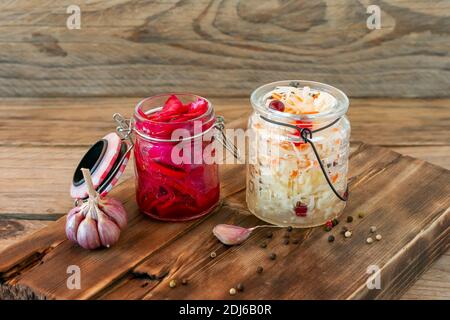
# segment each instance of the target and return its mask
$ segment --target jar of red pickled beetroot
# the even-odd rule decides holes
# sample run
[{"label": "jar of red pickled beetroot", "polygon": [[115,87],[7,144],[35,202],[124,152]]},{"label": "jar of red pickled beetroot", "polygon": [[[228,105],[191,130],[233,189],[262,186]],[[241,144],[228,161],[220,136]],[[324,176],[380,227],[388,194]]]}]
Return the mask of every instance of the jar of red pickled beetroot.
[{"label": "jar of red pickled beetroot", "polygon": [[163,94],[144,99],[137,104],[132,122],[134,137],[134,144],[136,187],[136,197],[139,208],[144,213],[155,219],[167,221],[182,221],[194,219],[210,213],[218,203],[220,190],[218,168],[218,164],[210,159],[214,144],[213,132],[217,124],[212,104],[205,98],[192,94]]}]

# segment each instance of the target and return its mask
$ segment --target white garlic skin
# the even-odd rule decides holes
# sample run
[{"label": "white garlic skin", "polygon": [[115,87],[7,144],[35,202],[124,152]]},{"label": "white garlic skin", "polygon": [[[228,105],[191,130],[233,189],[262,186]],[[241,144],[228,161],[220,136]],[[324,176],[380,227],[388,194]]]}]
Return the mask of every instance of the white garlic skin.
[{"label": "white garlic skin", "polygon": [[250,235],[253,229],[251,227],[250,229],[232,225],[224,224],[218,224],[213,229],[213,233],[223,244],[228,245],[236,245],[241,243],[247,239]]},{"label": "white garlic skin", "polygon": [[103,247],[109,247],[115,244],[119,239],[121,230],[127,226],[127,213],[120,201],[110,197],[99,198],[99,197],[93,201],[90,199],[78,206],[70,210],[67,216],[66,227],[66,234],[68,239],[86,249],[91,250]]},{"label": "white garlic skin", "polygon": [[101,244],[97,228],[97,222],[89,216],[86,216],[84,220],[80,224],[77,231],[77,243],[82,247],[86,249],[92,250],[100,247]]}]

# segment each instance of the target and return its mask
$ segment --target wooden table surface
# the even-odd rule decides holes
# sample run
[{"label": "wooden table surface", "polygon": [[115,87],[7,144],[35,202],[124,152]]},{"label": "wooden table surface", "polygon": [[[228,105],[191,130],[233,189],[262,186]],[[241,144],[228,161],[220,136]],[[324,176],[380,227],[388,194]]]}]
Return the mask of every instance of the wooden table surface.
[{"label": "wooden table surface", "polygon": [[[68,195],[70,181],[75,167],[81,156],[94,141],[114,129],[111,117],[115,111],[129,117],[138,98],[5,98],[0,100],[0,111],[3,116],[0,121],[0,250],[12,245],[39,229],[51,224],[70,209],[72,201]],[[450,132],[448,128],[448,116],[450,112],[450,99],[352,99],[349,115],[352,126],[352,134],[351,139],[353,143],[361,141],[391,148],[398,152],[425,160],[450,170]],[[406,293],[402,298],[409,299],[450,299],[450,253],[446,252]],[[224,116],[231,127],[243,127],[251,110],[248,99],[230,99],[212,98],[217,113]],[[133,173],[132,164],[126,170],[125,177],[131,177]]]}]

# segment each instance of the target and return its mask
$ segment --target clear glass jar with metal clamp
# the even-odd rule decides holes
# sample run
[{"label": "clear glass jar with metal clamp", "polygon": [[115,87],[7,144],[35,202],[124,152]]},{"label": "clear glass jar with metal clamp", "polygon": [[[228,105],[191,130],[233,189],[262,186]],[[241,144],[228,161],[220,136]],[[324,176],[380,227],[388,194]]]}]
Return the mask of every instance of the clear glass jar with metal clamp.
[{"label": "clear glass jar with metal clamp", "polygon": [[[80,163],[74,176],[73,186],[85,190],[84,182],[78,172],[83,167],[88,166],[93,174],[100,167],[114,167],[106,173],[101,172],[94,176],[108,176],[107,180],[114,182],[104,186],[104,182],[99,182],[98,189],[111,189],[124,169],[132,149],[134,149],[136,200],[141,212],[155,219],[166,221],[183,221],[195,219],[210,213],[218,204],[220,195],[220,186],[218,164],[216,156],[217,141],[239,158],[239,151],[224,135],[224,120],[221,116],[216,117],[211,103],[206,99],[193,94],[176,94],[177,99],[185,105],[201,100],[205,103],[205,111],[197,116],[180,118],[180,121],[166,122],[151,116],[161,111],[164,105],[173,94],[161,94],[144,99],[136,105],[133,117],[129,120],[116,113],[113,117],[117,124],[117,133],[109,134],[91,148]],[[110,165],[99,165],[105,158],[109,159]],[[81,193],[79,190],[71,195],[75,198]],[[110,150],[107,146],[115,148]]]},{"label": "clear glass jar with metal clamp", "polygon": [[347,180],[349,149],[350,123],[345,115],[349,105],[349,100],[343,92],[331,86],[316,82],[315,81],[281,81],[267,84],[255,90],[251,96],[251,101],[254,111],[250,117],[248,126],[254,136],[250,149],[251,156],[247,169],[247,184],[246,199],[249,210],[262,220],[276,225],[306,228],[321,225],[338,217],[344,209],[348,197]]}]

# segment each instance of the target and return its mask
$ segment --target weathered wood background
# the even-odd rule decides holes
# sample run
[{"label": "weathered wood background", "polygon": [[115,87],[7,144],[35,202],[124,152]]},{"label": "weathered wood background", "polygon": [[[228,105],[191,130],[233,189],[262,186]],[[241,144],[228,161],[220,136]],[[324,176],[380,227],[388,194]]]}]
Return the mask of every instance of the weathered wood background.
[{"label": "weathered wood background", "polygon": [[[450,31],[450,0],[317,0],[313,1],[287,0],[158,0],[154,1],[134,0],[95,1],[91,0],[60,0],[56,1],[4,0],[0,2],[0,96],[146,96],[157,92],[173,90],[192,91],[209,96],[247,96],[258,85],[278,79],[312,79],[336,85],[353,97],[448,97],[450,85],[449,55]],[[81,30],[69,30],[66,26],[67,6],[78,3],[81,10]],[[372,4],[380,5],[381,13],[381,30],[369,30],[366,25],[367,18],[366,7]]]}]

